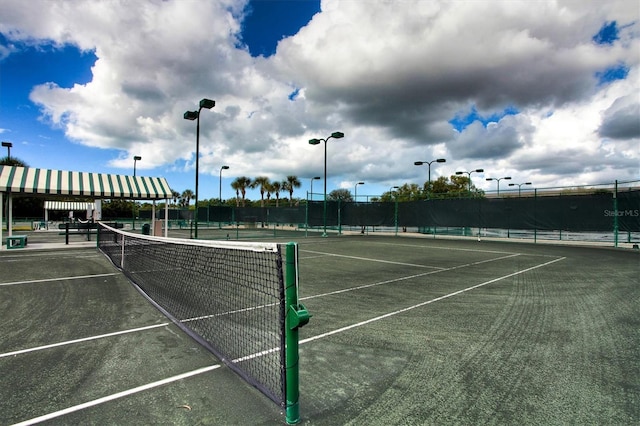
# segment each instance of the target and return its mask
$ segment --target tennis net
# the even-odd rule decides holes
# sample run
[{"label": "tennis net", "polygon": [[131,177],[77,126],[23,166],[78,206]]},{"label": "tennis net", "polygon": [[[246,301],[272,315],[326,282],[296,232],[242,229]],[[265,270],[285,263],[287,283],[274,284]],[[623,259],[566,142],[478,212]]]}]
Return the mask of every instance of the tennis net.
[{"label": "tennis net", "polygon": [[[289,364],[297,363],[297,329],[309,320],[304,308],[285,286],[297,288],[297,245],[290,243],[285,247],[287,276],[286,284],[283,263],[283,244],[192,240],[156,237],[125,232],[99,223],[98,247],[129,279],[144,296],[176,324],[246,380],[278,404],[288,409],[295,404],[293,417],[297,417],[297,390],[287,389],[299,385],[286,376],[292,374]],[[295,354],[291,354],[292,360],[287,360],[291,328],[296,330]],[[290,419],[287,413],[287,421],[294,424],[298,419]],[[296,317],[297,321],[293,321],[286,316]]]}]

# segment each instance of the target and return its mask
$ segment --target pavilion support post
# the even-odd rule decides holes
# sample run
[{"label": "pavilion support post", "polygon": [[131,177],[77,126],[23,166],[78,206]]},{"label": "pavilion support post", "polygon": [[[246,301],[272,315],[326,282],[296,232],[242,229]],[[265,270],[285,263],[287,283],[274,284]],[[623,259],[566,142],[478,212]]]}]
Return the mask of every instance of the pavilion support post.
[{"label": "pavilion support post", "polygon": [[2,235],[3,231],[2,229],[3,217],[4,203],[3,199],[4,193],[0,192],[0,250],[2,247],[2,240],[3,242]]},{"label": "pavilion support post", "polygon": [[13,220],[12,211],[12,197],[10,192],[8,195],[7,221],[7,227],[8,237],[12,237],[12,224]]}]

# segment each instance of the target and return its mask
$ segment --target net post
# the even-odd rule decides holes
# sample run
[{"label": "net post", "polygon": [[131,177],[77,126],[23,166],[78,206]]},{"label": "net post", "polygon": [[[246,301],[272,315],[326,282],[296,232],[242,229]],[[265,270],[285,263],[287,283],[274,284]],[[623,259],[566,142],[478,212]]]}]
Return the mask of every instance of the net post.
[{"label": "net post", "polygon": [[308,323],[310,316],[304,306],[298,303],[298,245],[295,243],[286,243],[285,297],[286,314],[285,323],[285,369],[286,373],[285,386],[286,414],[286,420],[287,424],[295,424],[300,421],[299,406],[299,328]]}]

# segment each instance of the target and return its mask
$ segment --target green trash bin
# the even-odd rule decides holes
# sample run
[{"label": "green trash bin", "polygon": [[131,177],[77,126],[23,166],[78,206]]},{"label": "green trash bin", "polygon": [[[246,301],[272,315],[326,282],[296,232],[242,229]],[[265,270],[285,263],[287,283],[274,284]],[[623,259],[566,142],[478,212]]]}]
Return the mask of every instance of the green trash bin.
[{"label": "green trash bin", "polygon": [[150,225],[145,223],[142,227],[142,234],[145,235],[149,235],[150,233]]}]

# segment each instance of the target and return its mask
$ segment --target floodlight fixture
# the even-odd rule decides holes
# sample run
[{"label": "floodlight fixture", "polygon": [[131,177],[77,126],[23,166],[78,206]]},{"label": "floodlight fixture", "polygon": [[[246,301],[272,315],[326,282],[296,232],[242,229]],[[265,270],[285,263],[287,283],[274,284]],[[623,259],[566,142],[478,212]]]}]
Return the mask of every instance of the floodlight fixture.
[{"label": "floodlight fixture", "polygon": [[344,133],[338,131],[333,133],[326,138],[315,138],[308,141],[312,145],[318,145],[321,141],[324,142],[324,197],[323,216],[323,220],[324,228],[322,236],[325,237],[327,236],[326,230],[327,208],[327,141],[332,138],[339,139],[344,137]]},{"label": "floodlight fixture", "polygon": [[356,183],[354,189],[354,201],[357,202],[357,186],[365,184],[365,182],[361,181]]},{"label": "floodlight fixture", "polygon": [[199,101],[199,109],[196,111],[186,111],[183,115],[184,119],[192,121],[197,120],[196,137],[196,147],[195,170],[195,205],[194,236],[197,240],[198,234],[198,195],[199,173],[199,141],[200,127],[199,122],[200,112],[203,108],[210,109],[215,106],[215,101],[207,98],[204,98]]},{"label": "floodlight fixture", "polygon": [[221,205],[222,203],[221,193],[222,183],[222,171],[224,170],[228,170],[230,167],[228,165],[224,165],[222,166],[221,166],[219,174],[219,201]]},{"label": "floodlight fixture", "polygon": [[202,109],[202,108],[209,109],[213,108],[215,105],[215,101],[205,98],[199,101],[199,108]]},{"label": "floodlight fixture", "polygon": [[192,121],[197,119],[199,115],[198,112],[199,111],[186,111],[183,116],[184,118],[185,119],[190,120]]},{"label": "floodlight fixture", "polygon": [[13,146],[11,142],[4,141],[2,142],[1,143],[2,147],[6,147],[7,149],[7,158],[10,159],[10,150],[12,146]]},{"label": "floodlight fixture", "polygon": [[455,174],[458,175],[467,174],[469,179],[468,183],[468,187],[469,195],[471,192],[471,174],[475,172],[480,173],[484,172],[484,169],[479,169],[481,168],[470,171],[456,171]]},{"label": "floodlight fixture", "polygon": [[487,181],[497,181],[497,196],[499,197],[500,180],[511,180],[511,177],[509,176],[505,177],[497,178],[486,178]]},{"label": "floodlight fixture", "polygon": [[513,183],[509,183],[508,186],[518,186],[518,195],[520,198],[521,192],[521,187],[524,185],[532,185],[532,183],[530,182],[526,182],[524,183],[517,183],[519,184]]},{"label": "floodlight fixture", "polygon": [[441,158],[429,161],[418,161],[414,162],[414,165],[418,166],[426,164],[428,165],[428,177],[427,194],[427,198],[430,198],[431,188],[431,174],[430,167],[431,169],[431,164],[435,162],[438,163],[442,163],[446,162],[446,159],[442,158]]}]

